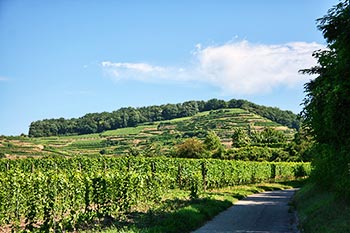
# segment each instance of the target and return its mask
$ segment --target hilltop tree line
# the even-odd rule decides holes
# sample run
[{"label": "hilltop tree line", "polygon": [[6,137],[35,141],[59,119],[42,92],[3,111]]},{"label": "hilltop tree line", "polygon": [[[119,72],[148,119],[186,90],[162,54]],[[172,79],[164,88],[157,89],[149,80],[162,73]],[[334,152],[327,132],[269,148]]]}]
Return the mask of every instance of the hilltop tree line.
[{"label": "hilltop tree line", "polygon": [[284,111],[274,107],[268,107],[255,104],[245,100],[238,100],[234,99],[227,101],[215,99],[205,101],[188,101],[183,103],[173,104],[168,104],[157,106],[152,106],[136,108],[130,107],[124,108],[111,112],[91,113],[79,118],[66,119],[62,118],[56,119],[46,119],[32,122],[29,129],[29,136],[34,137],[69,135],[76,135],[96,133],[100,133],[107,130],[111,130],[128,127],[134,127],[141,123],[175,119],[176,118],[192,116],[200,112],[228,108],[239,108],[244,109],[267,118],[271,120],[286,126],[297,129],[299,128],[299,121],[296,115],[290,111]]}]

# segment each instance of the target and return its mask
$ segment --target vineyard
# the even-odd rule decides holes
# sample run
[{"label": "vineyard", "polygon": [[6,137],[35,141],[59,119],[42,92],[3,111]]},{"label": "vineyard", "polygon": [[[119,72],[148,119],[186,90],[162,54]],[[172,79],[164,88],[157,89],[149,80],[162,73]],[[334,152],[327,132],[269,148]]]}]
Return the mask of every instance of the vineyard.
[{"label": "vineyard", "polygon": [[14,158],[33,157],[31,156],[42,157],[50,155],[68,156],[83,155],[90,155],[92,156],[101,154],[108,155],[124,155],[130,153],[131,147],[134,152],[140,153],[144,152],[149,156],[170,155],[175,145],[180,143],[187,138],[195,137],[203,140],[209,131],[216,132],[225,148],[231,148],[232,140],[232,134],[238,129],[249,129],[253,131],[259,132],[266,128],[272,128],[282,133],[288,141],[292,140],[296,131],[280,124],[246,110],[235,108],[230,109],[224,109],[200,112],[190,117],[177,118],[170,120],[151,122],[146,122],[133,127],[121,128],[114,130],[110,130],[99,133],[69,136],[62,136],[40,137],[36,138],[28,137],[0,137],[0,157]]},{"label": "vineyard", "polygon": [[85,228],[91,224],[96,224],[107,219],[117,219],[126,214],[135,206],[160,202],[162,195],[172,189],[189,190],[191,198],[196,199],[202,191],[217,188],[246,184],[290,179],[308,175],[310,171],[310,165],[306,163],[281,163],[230,161],[212,159],[200,160],[165,158],[140,158],[128,157],[114,158],[100,157],[96,158],[76,157],[71,159],[61,158],[55,158],[8,160],[0,160],[0,231],[19,231],[23,230],[29,232],[35,231],[58,232],[74,231]]}]

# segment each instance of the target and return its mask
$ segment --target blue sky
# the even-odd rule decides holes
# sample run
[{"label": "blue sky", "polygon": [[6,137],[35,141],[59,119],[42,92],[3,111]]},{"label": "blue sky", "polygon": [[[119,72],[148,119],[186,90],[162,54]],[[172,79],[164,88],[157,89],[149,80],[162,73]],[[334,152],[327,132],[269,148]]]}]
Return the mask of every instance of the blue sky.
[{"label": "blue sky", "polygon": [[12,135],[27,134],[30,123],[36,120],[62,117],[66,118],[79,117],[91,112],[113,111],[121,107],[136,107],[196,100],[243,98],[261,104],[291,110],[297,113],[301,110],[300,104],[304,98],[303,84],[311,78],[297,74],[298,69],[311,67],[316,62],[311,58],[312,51],[324,47],[325,43],[321,33],[317,30],[315,20],[326,14],[327,10],[339,1],[333,0],[253,0],[249,1],[239,0],[190,0],[168,1],[155,0],[139,1],[77,0],[73,1],[15,0],[0,0],[0,135]]}]

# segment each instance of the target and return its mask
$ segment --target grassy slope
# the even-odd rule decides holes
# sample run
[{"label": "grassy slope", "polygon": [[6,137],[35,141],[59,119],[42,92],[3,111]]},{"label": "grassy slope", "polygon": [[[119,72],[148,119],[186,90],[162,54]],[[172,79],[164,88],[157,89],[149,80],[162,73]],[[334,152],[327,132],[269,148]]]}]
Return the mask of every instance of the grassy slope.
[{"label": "grassy slope", "polygon": [[200,198],[192,200],[189,197],[189,191],[173,190],[163,196],[162,201],[158,205],[150,207],[143,206],[135,209],[132,213],[122,220],[111,223],[112,227],[108,227],[100,230],[96,229],[87,232],[102,232],[106,233],[113,232],[145,232],[150,233],[163,232],[182,233],[189,232],[198,228],[204,224],[204,223],[231,206],[237,201],[246,197],[251,194],[269,190],[279,190],[293,187],[288,184],[270,184],[238,186],[208,191],[204,193],[201,193]]},{"label": "grassy slope", "polygon": [[[182,140],[183,138],[196,136],[203,139],[206,131],[211,130],[215,131],[226,146],[230,147],[231,135],[236,127],[246,127],[250,126],[253,130],[258,130],[264,127],[273,127],[286,133],[290,138],[294,131],[279,124],[257,115],[241,109],[223,109],[223,110],[203,112],[199,113],[192,117],[185,117],[166,121],[145,123],[136,127],[131,127],[108,131],[98,134],[93,134],[73,136],[51,137],[33,138],[17,137],[13,138],[9,137],[4,137],[0,138],[0,153],[6,154],[8,157],[27,156],[63,155],[67,156],[80,154],[91,155],[96,155],[104,148],[107,155],[125,154],[130,147],[140,150],[151,149],[157,146],[162,147],[159,153],[163,154],[171,150],[172,146]],[[108,145],[105,144],[106,140],[110,140]]]},{"label": "grassy slope", "polygon": [[295,196],[295,204],[298,212],[300,224],[301,227],[305,233],[333,233],[350,232],[350,204],[338,198],[335,194],[328,191],[322,190],[318,188],[315,184],[309,183],[302,188]]}]

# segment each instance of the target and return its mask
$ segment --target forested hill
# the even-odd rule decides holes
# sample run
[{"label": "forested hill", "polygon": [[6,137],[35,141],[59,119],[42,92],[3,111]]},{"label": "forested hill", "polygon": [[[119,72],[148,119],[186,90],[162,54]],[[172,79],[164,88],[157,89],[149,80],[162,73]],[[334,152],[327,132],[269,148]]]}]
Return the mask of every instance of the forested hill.
[{"label": "forested hill", "polygon": [[80,118],[64,119],[65,118],[40,120],[31,123],[29,131],[29,136],[34,137],[65,135],[74,135],[95,133],[99,133],[108,130],[135,126],[141,123],[175,119],[176,118],[192,116],[200,112],[228,108],[240,108],[259,115],[286,126],[297,129],[299,128],[299,122],[297,116],[293,112],[280,110],[279,108],[262,106],[245,100],[238,100],[234,99],[227,101],[215,99],[205,101],[188,101],[183,103],[173,104],[168,104],[157,106],[152,106],[136,108],[129,107],[120,109],[112,112],[90,113]]}]

